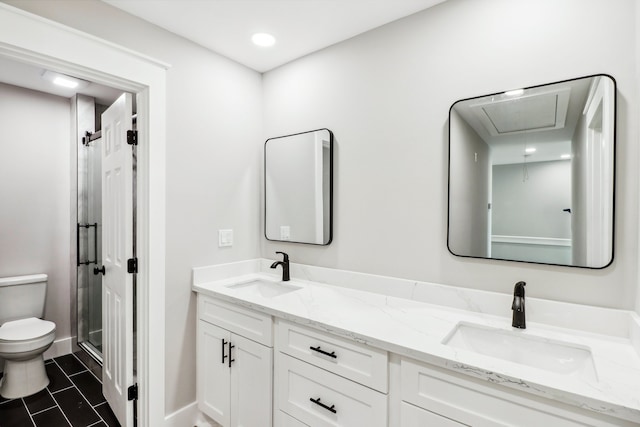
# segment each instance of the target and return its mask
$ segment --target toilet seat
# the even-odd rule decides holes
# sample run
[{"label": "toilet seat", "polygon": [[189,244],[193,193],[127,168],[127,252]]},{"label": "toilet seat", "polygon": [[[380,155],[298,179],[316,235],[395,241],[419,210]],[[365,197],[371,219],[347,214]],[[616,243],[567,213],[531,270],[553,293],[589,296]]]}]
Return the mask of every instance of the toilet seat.
[{"label": "toilet seat", "polygon": [[0,342],[11,342],[35,340],[43,337],[55,331],[55,323],[33,317],[29,318],[6,322],[0,328]]}]

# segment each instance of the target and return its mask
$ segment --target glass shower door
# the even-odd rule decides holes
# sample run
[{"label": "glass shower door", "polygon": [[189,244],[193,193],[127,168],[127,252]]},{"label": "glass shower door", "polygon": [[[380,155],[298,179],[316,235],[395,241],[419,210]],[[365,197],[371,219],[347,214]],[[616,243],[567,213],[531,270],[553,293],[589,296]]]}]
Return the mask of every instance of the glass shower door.
[{"label": "glass shower door", "polygon": [[96,269],[101,265],[102,197],[101,172],[101,156],[102,142],[101,138],[93,139],[100,134],[96,132],[94,136],[85,138],[85,143],[79,147],[78,156],[78,237],[77,245],[78,261],[77,276],[78,322],[78,344],[86,350],[95,358],[101,362],[102,356],[102,276]]}]

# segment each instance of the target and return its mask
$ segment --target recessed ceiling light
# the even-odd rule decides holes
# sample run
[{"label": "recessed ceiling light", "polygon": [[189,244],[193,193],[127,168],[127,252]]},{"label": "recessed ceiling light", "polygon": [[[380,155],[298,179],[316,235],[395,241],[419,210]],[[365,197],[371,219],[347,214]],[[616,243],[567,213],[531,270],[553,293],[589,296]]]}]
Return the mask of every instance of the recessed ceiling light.
[{"label": "recessed ceiling light", "polygon": [[68,88],[75,88],[79,85],[78,82],[64,77],[58,77],[54,78],[53,83],[59,86],[60,86]]},{"label": "recessed ceiling light", "polygon": [[526,148],[525,152],[528,153],[534,153],[536,150],[536,148],[532,147],[528,147],[530,148]]},{"label": "recessed ceiling light", "polygon": [[69,76],[61,74],[47,70],[45,70],[42,75],[42,78],[54,84],[65,88],[74,89],[80,89],[89,85],[89,82]]},{"label": "recessed ceiling light", "polygon": [[513,90],[505,92],[504,93],[505,96],[510,96],[508,97],[515,96],[519,96],[523,94],[524,93],[524,89],[516,89],[518,90]]},{"label": "recessed ceiling light", "polygon": [[571,158],[571,154],[563,154],[559,157],[561,157],[561,159],[569,159]]},{"label": "recessed ceiling light", "polygon": [[263,47],[269,47],[274,45],[276,41],[275,37],[270,34],[266,33],[257,33],[252,36],[252,42],[257,45]]}]

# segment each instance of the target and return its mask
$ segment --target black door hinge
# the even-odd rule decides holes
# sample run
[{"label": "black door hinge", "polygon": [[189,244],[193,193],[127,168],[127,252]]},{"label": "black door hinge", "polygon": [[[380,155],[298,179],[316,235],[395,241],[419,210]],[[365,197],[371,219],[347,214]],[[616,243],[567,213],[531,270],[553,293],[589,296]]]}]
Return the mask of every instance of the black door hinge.
[{"label": "black door hinge", "polygon": [[131,258],[127,260],[127,272],[132,274],[137,273],[138,273],[138,262],[137,258]]},{"label": "black door hinge", "polygon": [[128,130],[127,133],[127,144],[137,146],[138,144],[138,131],[136,130]]},{"label": "black door hinge", "polygon": [[138,385],[136,384],[133,385],[128,387],[127,391],[127,395],[128,401],[137,400],[138,400]]}]

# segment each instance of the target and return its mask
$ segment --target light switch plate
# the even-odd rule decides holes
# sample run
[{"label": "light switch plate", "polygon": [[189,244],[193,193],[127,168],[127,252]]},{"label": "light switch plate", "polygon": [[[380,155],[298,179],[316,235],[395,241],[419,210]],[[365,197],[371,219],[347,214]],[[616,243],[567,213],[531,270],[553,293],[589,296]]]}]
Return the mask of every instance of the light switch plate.
[{"label": "light switch plate", "polygon": [[219,247],[229,247],[233,245],[233,230],[231,229],[222,229],[220,230],[219,231]]}]

